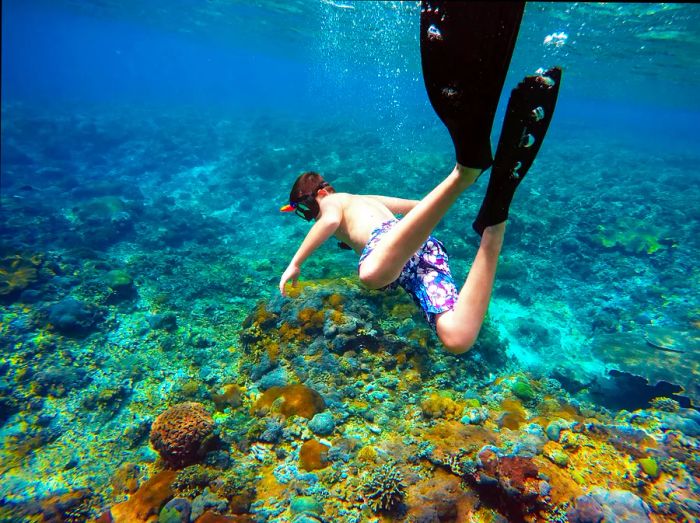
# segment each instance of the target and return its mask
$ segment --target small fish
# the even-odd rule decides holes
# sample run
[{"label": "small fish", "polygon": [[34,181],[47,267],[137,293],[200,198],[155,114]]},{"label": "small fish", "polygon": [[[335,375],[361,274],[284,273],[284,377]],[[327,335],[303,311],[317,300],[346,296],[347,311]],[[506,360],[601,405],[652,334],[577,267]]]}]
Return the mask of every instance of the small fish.
[{"label": "small fish", "polygon": [[331,0],[321,0],[321,2],[332,6],[337,8],[344,9],[354,9],[354,6],[347,4],[343,4],[337,3]]}]

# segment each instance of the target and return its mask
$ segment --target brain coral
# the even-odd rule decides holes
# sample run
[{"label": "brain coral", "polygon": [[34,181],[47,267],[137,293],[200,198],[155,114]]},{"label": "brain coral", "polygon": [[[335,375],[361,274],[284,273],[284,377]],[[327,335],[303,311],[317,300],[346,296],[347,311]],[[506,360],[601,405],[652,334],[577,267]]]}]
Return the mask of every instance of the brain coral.
[{"label": "brain coral", "polygon": [[214,427],[213,419],[201,404],[194,402],[184,402],[171,407],[157,417],[151,428],[150,439],[152,445],[157,450],[164,461],[175,467],[183,467],[197,461],[205,447],[206,442],[212,434]]}]

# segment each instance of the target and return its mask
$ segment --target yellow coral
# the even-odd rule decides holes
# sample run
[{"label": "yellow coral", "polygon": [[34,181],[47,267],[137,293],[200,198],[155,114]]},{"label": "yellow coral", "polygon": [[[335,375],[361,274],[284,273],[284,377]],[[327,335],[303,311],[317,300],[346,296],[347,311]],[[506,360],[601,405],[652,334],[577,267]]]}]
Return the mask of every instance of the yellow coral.
[{"label": "yellow coral", "polygon": [[335,293],[329,296],[326,300],[327,305],[333,308],[342,310],[342,308],[345,298],[339,294]]},{"label": "yellow coral", "polygon": [[298,319],[301,324],[302,329],[306,330],[311,329],[317,329],[323,327],[324,319],[324,315],[323,311],[318,311],[312,308],[305,308],[300,310],[297,316]]},{"label": "yellow coral", "polygon": [[357,455],[358,460],[371,463],[376,463],[378,456],[376,449],[372,445],[367,445],[360,450]]},{"label": "yellow coral", "polygon": [[428,418],[455,418],[460,415],[463,409],[463,405],[456,402],[452,399],[448,397],[440,395],[436,393],[432,393],[429,398],[426,399],[421,402],[421,408],[424,416]]},{"label": "yellow coral", "polygon": [[502,413],[498,421],[499,426],[507,428],[511,430],[517,430],[523,422],[524,423],[527,419],[527,414],[520,401],[512,399],[504,399],[501,404]]},{"label": "yellow coral", "polygon": [[42,261],[40,256],[36,255],[28,257],[20,254],[17,254],[0,259],[0,295],[8,295],[16,291],[20,291],[26,288],[33,282],[37,280],[38,274],[37,270]]},{"label": "yellow coral", "polygon": [[337,310],[334,310],[330,311],[330,318],[333,323],[337,325],[343,324],[345,322],[343,313],[341,311]]},{"label": "yellow coral", "polygon": [[278,330],[279,337],[281,341],[286,343],[293,342],[301,342],[308,341],[309,337],[303,332],[301,328],[292,325],[284,321],[280,326]]},{"label": "yellow coral", "polygon": [[416,310],[415,306],[411,303],[398,303],[392,307],[391,312],[391,317],[401,320],[402,319],[410,318],[414,314]]}]

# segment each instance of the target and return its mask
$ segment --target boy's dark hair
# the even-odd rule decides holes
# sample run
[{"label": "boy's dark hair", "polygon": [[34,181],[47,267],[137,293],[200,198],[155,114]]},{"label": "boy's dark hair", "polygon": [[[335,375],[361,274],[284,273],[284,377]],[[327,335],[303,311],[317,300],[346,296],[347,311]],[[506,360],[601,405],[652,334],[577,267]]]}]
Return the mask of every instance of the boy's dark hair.
[{"label": "boy's dark hair", "polygon": [[290,204],[297,204],[304,196],[311,195],[315,196],[315,193],[323,183],[327,183],[323,188],[330,193],[335,192],[334,188],[324,180],[324,179],[319,173],[312,171],[308,171],[301,174],[294,183],[290,195]]}]

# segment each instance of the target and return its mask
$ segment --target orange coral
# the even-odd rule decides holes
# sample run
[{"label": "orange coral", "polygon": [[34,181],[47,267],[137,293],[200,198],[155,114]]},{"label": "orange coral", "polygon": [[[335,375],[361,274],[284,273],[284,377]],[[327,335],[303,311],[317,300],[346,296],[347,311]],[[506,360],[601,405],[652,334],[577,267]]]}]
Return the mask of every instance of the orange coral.
[{"label": "orange coral", "polygon": [[504,427],[513,430],[517,430],[523,422],[524,423],[527,419],[527,414],[520,401],[511,399],[506,399],[502,401],[501,406],[503,412],[498,420],[499,427]]},{"label": "orange coral", "polygon": [[163,459],[170,465],[177,467],[181,467],[194,463],[205,449],[205,444],[213,432],[214,426],[213,420],[202,404],[194,402],[186,402],[173,406],[158,416],[152,426],[150,436],[151,443]]},{"label": "orange coral", "polygon": [[271,409],[278,398],[283,398],[279,407],[279,412],[285,416],[298,415],[310,419],[316,414],[326,409],[325,402],[318,392],[302,384],[293,384],[288,386],[272,387],[263,393],[253,406],[253,412],[258,414],[265,413]]},{"label": "orange coral", "polygon": [[313,439],[304,442],[299,453],[300,465],[304,470],[309,471],[321,469],[328,466],[327,455],[329,447]]},{"label": "orange coral", "polygon": [[216,406],[217,410],[221,411],[228,407],[237,408],[242,404],[243,398],[243,388],[236,384],[228,384],[223,387],[223,391],[220,395],[212,391],[211,397]]},{"label": "orange coral", "polygon": [[127,501],[114,505],[110,510],[113,523],[144,523],[152,521],[157,517],[161,509],[168,500],[172,498],[174,494],[171,488],[171,484],[175,478],[176,472],[172,470],[164,470],[151,478],[142,485]]},{"label": "orange coral", "polygon": [[460,486],[460,478],[441,469],[436,469],[434,477],[423,479],[408,489],[406,502],[408,509],[408,521],[472,521],[470,517],[474,512],[478,501],[473,492],[463,490]]},{"label": "orange coral", "polygon": [[119,468],[112,478],[111,482],[116,492],[134,493],[138,488],[138,468],[135,464],[127,462]]},{"label": "orange coral", "polygon": [[433,455],[438,459],[444,461],[458,449],[463,449],[469,452],[474,452],[485,445],[498,445],[498,435],[482,427],[473,425],[465,425],[457,421],[450,420],[437,423],[427,431],[424,438],[435,446]]}]

